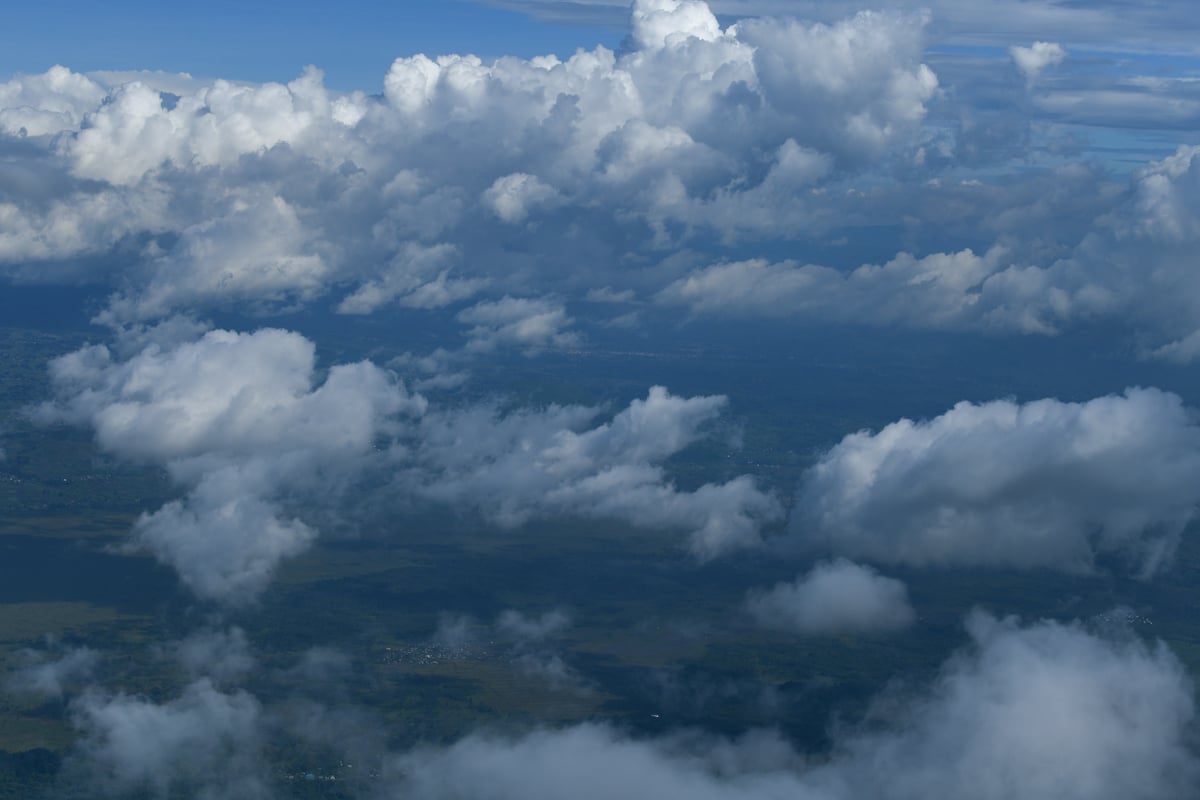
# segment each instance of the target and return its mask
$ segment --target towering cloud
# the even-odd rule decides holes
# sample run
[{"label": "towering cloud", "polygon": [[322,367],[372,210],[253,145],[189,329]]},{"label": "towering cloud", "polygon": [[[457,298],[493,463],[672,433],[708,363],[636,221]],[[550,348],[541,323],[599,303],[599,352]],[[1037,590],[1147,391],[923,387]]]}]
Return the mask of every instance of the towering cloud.
[{"label": "towering cloud", "polygon": [[[646,0],[633,6],[633,48],[619,54],[600,47],[569,58],[501,59],[488,63],[469,55],[399,57],[383,79],[383,97],[332,93],[314,68],[286,85],[216,82],[180,86],[151,74],[112,87],[58,66],[42,76],[18,76],[0,87],[0,131],[23,138],[25,177],[0,182],[0,269],[25,280],[87,279],[120,288],[105,319],[118,323],[211,306],[274,307],[349,287],[342,311],[366,314],[390,302],[426,308],[454,304],[493,282],[502,294],[543,295],[530,281],[568,284],[561,261],[584,254],[600,270],[636,251],[653,252],[682,228],[783,230],[753,210],[788,198],[825,177],[868,168],[876,157],[912,150],[937,80],[921,61],[922,19],[890,14],[861,14],[832,26],[748,21],[723,29],[704,2]],[[546,246],[514,250],[505,243],[518,231],[535,233]]]},{"label": "towering cloud", "polygon": [[964,402],[931,421],[898,421],[875,433],[863,431],[846,437],[805,474],[796,501],[791,531],[804,542],[842,554],[913,565],[995,565],[1087,570],[1101,553],[1121,555],[1143,574],[1151,574],[1169,559],[1184,525],[1194,518],[1200,497],[1200,427],[1177,396],[1152,389],[1131,389],[1119,396],[1102,397],[1085,403],[1066,403],[1050,399],[1021,404],[1002,400],[979,405]]}]

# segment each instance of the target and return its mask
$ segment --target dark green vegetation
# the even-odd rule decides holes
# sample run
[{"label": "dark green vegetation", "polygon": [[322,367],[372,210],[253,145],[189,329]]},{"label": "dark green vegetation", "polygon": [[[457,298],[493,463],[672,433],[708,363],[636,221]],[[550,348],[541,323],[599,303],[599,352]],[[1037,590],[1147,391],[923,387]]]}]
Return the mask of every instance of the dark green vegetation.
[{"label": "dark green vegetation", "polygon": [[[377,751],[451,740],[475,729],[602,719],[644,734],[688,726],[731,735],[759,726],[777,726],[809,752],[827,746],[830,724],[858,720],[872,697],[894,682],[920,684],[965,640],[961,619],[975,606],[1022,617],[1094,620],[1118,606],[1131,609],[1134,633],[1163,638],[1194,672],[1200,672],[1200,541],[1187,536],[1172,570],[1150,583],[1122,577],[1118,569],[1079,577],[1039,571],[887,571],[907,583],[920,619],[912,630],[895,636],[803,638],[755,629],[741,609],[747,590],[791,579],[808,565],[760,551],[700,565],[687,558],[679,533],[639,531],[617,523],[561,519],[501,532],[471,517],[388,501],[386,482],[377,477],[356,488],[316,549],[286,564],[259,605],[227,614],[220,624],[243,627],[260,666],[244,686],[281,718],[309,713],[314,703],[359,716],[381,734]],[[492,398],[515,405],[573,402],[618,408],[659,382],[678,394],[728,394],[732,405],[726,426],[669,464],[677,483],[688,487],[750,471],[786,501],[805,466],[845,434],[906,416],[933,416],[960,400],[998,397],[1084,399],[1143,382],[1178,392],[1191,406],[1200,401],[1200,382],[1186,372],[1141,364],[1120,354],[1093,354],[1087,338],[947,342],[918,335],[880,337],[877,331],[737,334],[685,326],[650,341],[593,337],[585,352],[497,357],[474,368],[474,381],[450,402]],[[118,550],[138,513],[156,508],[177,492],[160,469],[117,461],[98,450],[84,430],[36,427],[22,411],[47,397],[46,362],[97,333],[29,325],[0,329],[0,543],[0,666],[14,668],[30,650],[84,645],[99,651],[99,683],[162,701],[176,696],[189,678],[169,652],[169,644],[212,622],[212,611],[188,597],[173,574],[144,555]],[[0,797],[67,793],[73,756],[69,696],[50,702],[0,694]],[[352,787],[370,779],[371,763],[348,767],[326,746],[284,737],[268,747],[282,793],[302,798],[351,796]],[[418,330],[380,329],[378,319],[331,335],[322,316],[286,321],[322,343],[324,364],[433,347]],[[564,608],[572,624],[531,652],[505,639],[492,624],[505,608],[533,615]],[[467,618],[472,643],[459,647],[436,638],[449,616]],[[338,654],[324,671],[300,668],[315,648]]]}]

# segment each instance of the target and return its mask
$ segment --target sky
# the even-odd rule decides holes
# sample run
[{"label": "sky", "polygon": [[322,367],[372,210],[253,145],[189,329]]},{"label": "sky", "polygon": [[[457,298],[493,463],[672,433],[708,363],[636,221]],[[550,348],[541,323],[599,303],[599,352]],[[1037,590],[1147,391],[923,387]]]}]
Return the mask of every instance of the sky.
[{"label": "sky", "polygon": [[42,72],[60,61],[79,71],[114,70],[154,70],[189,73],[199,78],[222,78],[259,82],[292,80],[310,63],[324,69],[330,89],[380,92],[382,77],[393,60],[400,55],[469,52],[490,58],[506,55],[532,56],[545,53],[569,55],[577,48],[603,43],[615,48],[624,34],[622,21],[608,27],[587,24],[590,20],[545,24],[520,11],[453,0],[411,0],[395,3],[350,2],[337,4],[304,2],[284,6],[271,2],[217,2],[201,4],[172,4],[124,1],[100,4],[56,0],[48,5],[10,9],[1,35],[0,74]]},{"label": "sky", "polygon": [[[980,569],[1059,577],[1109,571],[1148,582],[1171,570],[1200,505],[1200,415],[1186,391],[1200,356],[1200,24],[1185,2],[884,2],[864,9],[818,0],[638,0],[634,3],[501,1],[368,6],[83,4],[13,10],[0,37],[0,280],[7,291],[84,287],[90,338],[44,364],[46,397],[20,414],[29,425],[85,430],[106,458],[160,468],[176,495],[130,522],[129,546],[158,560],[212,617],[177,647],[193,679],[174,697],[147,698],[90,682],[96,654],[46,646],[13,685],[48,694],[82,686],[68,702],[83,758],[117,792],[201,784],[209,797],[268,797],[262,744],[281,723],[249,687],[255,646],[231,621],[270,594],[280,566],[319,545],[351,486],[383,485],[381,501],[455,510],[501,535],[540,521],[580,520],[670,534],[687,564],[718,565],[749,551],[794,562],[796,579],[752,588],[738,613],[781,636],[902,635],[920,624],[920,594],[897,576]],[[830,758],[811,762],[769,730],[736,741],[703,735],[640,739],[600,723],[506,735],[482,731],[441,747],[389,755],[385,786],[403,796],[587,796],[724,797],[1166,798],[1192,796],[1200,783],[1191,681],[1170,649],[1068,620],[1016,620],[1001,611],[964,618],[965,644],[932,679],[877,728],[839,732]],[[1008,389],[986,396],[961,375],[937,376],[961,395],[909,417],[860,364],[879,424],[839,431],[784,489],[745,462],[689,482],[674,471],[690,447],[736,450],[758,397],[752,382],[689,393],[653,377],[627,396],[541,404],[475,389],[480,371],[512,359],[568,358],[578,353],[658,354],[693,335],[695,348],[787,358],[795,332],[916,342],[936,354],[1003,342],[1037,343],[1063,374],[1111,367],[1092,396]],[[567,622],[515,613],[496,622],[528,654]],[[384,331],[369,353],[340,357],[337,328]],[[1131,374],[1161,376],[1164,386],[1132,385]],[[300,330],[304,312],[328,323]]]}]

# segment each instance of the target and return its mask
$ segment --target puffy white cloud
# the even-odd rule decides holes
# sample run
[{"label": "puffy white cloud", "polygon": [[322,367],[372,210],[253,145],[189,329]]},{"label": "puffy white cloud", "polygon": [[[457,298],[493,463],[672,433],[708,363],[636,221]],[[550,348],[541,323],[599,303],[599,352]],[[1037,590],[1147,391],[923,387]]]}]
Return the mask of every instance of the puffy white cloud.
[{"label": "puffy white cloud", "polygon": [[222,693],[205,678],[189,685],[179,697],[159,705],[147,699],[121,694],[112,695],[97,691],[87,693],[71,704],[72,720],[82,735],[77,749],[104,789],[122,792],[148,790],[162,797],[181,791],[197,797],[265,798],[271,795],[260,759],[262,710],[257,700],[244,692]]},{"label": "puffy white cloud", "polygon": [[707,266],[671,283],[655,297],[661,303],[686,305],[695,313],[754,315],[802,315],[817,319],[845,322],[897,323],[933,327],[950,327],[966,324],[977,317],[978,286],[1003,263],[1004,251],[998,248],[980,256],[969,250],[948,254],[935,254],[918,259],[904,252],[884,265],[865,265],[848,273],[817,265],[800,265],[793,262],[772,263],[760,259]]},{"label": "puffy white cloud", "polygon": [[395,302],[402,306],[414,308],[440,308],[466,299],[480,291],[488,282],[484,279],[451,279],[449,266],[457,257],[457,249],[447,244],[428,246],[409,242],[397,254],[380,277],[364,283],[337,306],[338,313],[347,314],[369,314],[388,303]]},{"label": "puffy white cloud", "polygon": [[670,44],[679,45],[691,37],[704,41],[712,41],[718,38],[722,33],[719,23],[706,3],[696,0],[636,0],[633,5],[632,16],[632,35],[638,45],[646,50],[660,49]]},{"label": "puffy white cloud", "polygon": [[904,583],[882,576],[869,567],[839,559],[818,564],[807,574],[790,583],[781,583],[769,590],[752,592],[747,600],[747,609],[761,626],[811,635],[901,630],[916,619]]},{"label": "puffy white cloud", "polygon": [[1178,396],[1152,389],[1128,389],[1123,395],[1102,397],[1080,404],[1047,399],[1024,404],[1001,400],[978,405],[964,402],[930,421],[897,421],[874,433],[866,431],[848,435],[803,476],[791,523],[793,533],[807,544],[889,563],[996,565],[1088,570],[1100,554],[1117,554],[1132,562],[1142,574],[1150,574],[1169,560],[1183,528],[1196,514],[1200,491],[1200,427]]},{"label": "puffy white cloud", "polygon": [[579,343],[577,333],[566,330],[573,322],[560,302],[547,298],[530,299],[505,296],[499,300],[481,302],[458,313],[457,320],[472,326],[468,332],[468,350],[486,352],[505,345],[534,350],[550,347],[569,347]]},{"label": "puffy white cloud", "polygon": [[241,470],[226,468],[205,475],[184,500],[171,501],[151,514],[143,514],[134,525],[133,534],[136,542],[177,571],[182,581],[199,596],[230,605],[246,604],[257,597],[268,585],[278,563],[307,550],[317,535],[316,530],[297,519],[284,519],[275,505],[240,485]]},{"label": "puffy white cloud", "polygon": [[1200,148],[1182,147],[1173,155],[1137,171],[1115,203],[1106,203],[1067,252],[1042,264],[1019,263],[1009,242],[1034,223],[1029,214],[1013,208],[1004,212],[1005,244],[993,246],[980,256],[971,250],[915,256],[903,252],[884,265],[866,265],[846,271],[818,265],[755,259],[699,267],[674,280],[655,294],[659,303],[686,306],[696,314],[799,316],[807,319],[930,328],[969,329],[1051,335],[1069,327],[1103,321],[1137,325],[1144,333],[1143,347],[1147,355],[1180,362],[1193,360],[1200,352],[1194,345],[1200,326],[1200,291],[1191,257],[1200,237]]},{"label": "puffy white cloud", "polygon": [[397,759],[393,767],[395,790],[407,797],[434,798],[486,795],[497,798],[608,797],[783,798],[838,800],[866,797],[905,800],[935,796],[979,798],[983,800],[1165,798],[1187,796],[1196,790],[1200,766],[1187,741],[1194,714],[1192,687],[1181,665],[1164,646],[1149,648],[1134,640],[1110,641],[1089,635],[1076,626],[1042,623],[1023,629],[1013,621],[977,616],[970,621],[973,646],[948,662],[934,685],[896,710],[881,731],[842,734],[829,760],[810,764],[776,736],[757,732],[734,742],[694,737],[631,739],[608,727],[591,724],[511,738],[475,734],[447,748],[419,750]]},{"label": "puffy white cloud", "polygon": [[313,462],[368,450],[385,418],[400,411],[422,412],[424,400],[411,396],[385,372],[369,362],[333,366],[321,386],[313,386],[316,369],[315,345],[297,333],[267,328],[249,334],[213,329],[194,341],[161,345],[151,342],[127,360],[117,360],[106,345],[89,346],[52,361],[50,370],[59,400],[40,409],[41,417],[90,424],[96,431],[98,441],[106,450],[138,459],[166,462],[175,474],[186,478],[209,464],[277,456],[286,462]]},{"label": "puffy white cloud", "polygon": [[[197,595],[226,604],[250,603],[268,584],[278,563],[307,549],[319,532],[286,509],[284,499],[300,493],[312,500],[335,498],[339,487],[390,451],[399,486],[414,496],[475,509],[502,526],[518,525],[534,517],[573,515],[623,520],[643,527],[687,530],[695,553],[704,557],[758,542],[761,526],[781,517],[780,505],[746,476],[684,492],[669,482],[661,462],[699,438],[725,405],[724,397],[679,398],[658,387],[607,422],[588,428],[599,410],[579,406],[517,411],[499,417],[491,405],[429,410],[427,401],[369,362],[333,366],[317,386],[314,344],[298,334],[270,328],[246,334],[214,329],[198,336],[194,324],[129,329],[120,344],[129,353],[123,359],[106,345],[89,346],[56,359],[50,366],[57,399],[37,409],[37,419],[90,425],[103,449],[127,458],[163,464],[189,494],[139,518],[133,529],[134,541],[172,567]],[[562,309],[546,302],[509,299],[462,312],[476,327],[470,347],[494,347],[503,341],[529,347],[564,341]]]},{"label": "puffy white cloud", "polygon": [[[793,140],[801,144],[844,155],[879,156],[898,134],[921,120],[937,87],[936,75],[920,62],[924,19],[888,13],[864,12],[831,26],[803,24],[794,20],[745,20],[735,27],[736,35],[754,47],[754,66],[765,97],[772,107],[786,110]],[[837,113],[808,114],[812,108],[837,109]],[[909,68],[897,68],[899,64],[913,65]]]},{"label": "puffy white cloud", "polygon": [[1009,53],[1017,68],[1027,80],[1034,80],[1047,68],[1061,63],[1067,58],[1067,51],[1059,43],[1038,41],[1028,47],[1014,46],[1009,48]]},{"label": "puffy white cloud", "polygon": [[279,196],[249,196],[233,198],[223,216],[183,229],[174,248],[151,261],[152,278],[132,297],[116,296],[101,320],[116,322],[162,318],[174,309],[241,301],[250,307],[278,304],[290,300],[307,300],[323,292],[329,270],[293,207]]},{"label": "puffy white cloud", "polygon": [[321,72],[311,68],[287,86],[271,83],[253,87],[220,80],[182,97],[168,109],[159,92],[139,81],[121,85],[87,119],[87,126],[64,146],[77,175],[120,185],[133,183],[165,163],[184,168],[229,165],[242,155],[264,151],[282,142],[320,150],[324,142],[338,137],[338,128],[362,115],[353,109],[365,101],[359,96],[333,100],[323,86]]},{"label": "puffy white cloud", "polygon": [[979,615],[968,623],[977,650],[950,662],[930,696],[914,706],[905,732],[863,737],[849,744],[850,762],[860,764],[869,775],[846,769],[842,777],[851,791],[865,783],[880,797],[914,798],[934,794],[988,798],[1064,798],[1171,797],[1192,792],[1198,777],[1196,756],[1185,741],[1194,713],[1191,684],[1178,661],[1162,644],[1151,649],[1134,640],[1110,642],[1088,635],[1077,627],[1045,623],[1022,629],[1013,621]]},{"label": "puffy white cloud", "polygon": [[762,526],[781,517],[780,503],[760,490],[749,476],[742,476],[721,484],[707,484],[691,492],[680,491],[668,480],[661,462],[703,436],[703,427],[715,419],[727,401],[722,397],[679,398],[655,386],[644,400],[636,400],[609,421],[589,428],[599,410],[577,406],[515,411],[502,416],[486,406],[453,411],[432,411],[419,420],[405,454],[414,466],[401,473],[402,483],[420,495],[460,507],[473,507],[501,526],[515,526],[537,517],[565,515],[617,519],[649,528],[680,528],[690,532],[692,550],[700,557],[711,557],[729,549],[758,543]]},{"label": "puffy white cloud", "polygon": [[20,76],[0,85],[0,131],[12,135],[40,136],[78,128],[85,114],[100,106],[107,92],[97,83],[60,65],[55,65],[44,74]]},{"label": "puffy white cloud", "polygon": [[[336,287],[351,286],[341,310],[366,314],[392,301],[428,309],[461,301],[489,282],[510,295],[545,294],[544,278],[562,284],[561,259],[583,255],[598,268],[638,250],[651,252],[680,235],[750,231],[792,235],[804,209],[821,205],[793,189],[870,166],[880,155],[912,149],[936,81],[921,60],[921,18],[864,14],[831,26],[749,21],[723,31],[707,6],[697,0],[653,0],[634,7],[634,48],[618,54],[601,47],[561,60],[418,55],[397,59],[386,74],[383,97],[330,93],[314,69],[287,85],[177,80],[146,74],[113,86],[58,68],[41,76],[18,76],[0,92],[0,114],[52,119],[59,136],[22,144],[46,173],[19,185],[0,176],[0,258],[5,272],[29,280],[61,279],[49,272],[86,255],[91,263],[70,263],[69,278],[106,282],[120,289],[107,320],[117,323],[230,304],[258,309],[307,301]],[[452,275],[413,262],[452,250],[461,267]],[[758,213],[781,199],[798,208],[786,219]],[[545,237],[546,247],[510,247],[517,232]]]},{"label": "puffy white cloud", "polygon": [[515,173],[498,178],[484,193],[484,201],[500,219],[508,223],[519,223],[525,220],[534,208],[547,206],[561,199],[559,193],[552,187],[542,182],[537,176],[524,173]]},{"label": "puffy white cloud", "polygon": [[315,357],[314,344],[298,334],[269,328],[246,334],[215,329],[192,341],[178,339],[179,331],[164,328],[142,333],[132,356],[118,361],[106,345],[89,346],[53,361],[50,369],[58,400],[39,409],[38,418],[89,424],[103,449],[130,458],[164,464],[176,480],[189,488],[189,495],[137,520],[134,540],[177,570],[184,581],[200,596],[227,604],[246,603],[264,589],[279,561],[305,550],[318,532],[302,521],[285,517],[273,499],[285,490],[305,487],[310,494],[333,491],[346,475],[354,475],[397,413],[422,413],[425,400],[408,394],[396,380],[370,362],[332,366],[322,384],[314,387]]}]

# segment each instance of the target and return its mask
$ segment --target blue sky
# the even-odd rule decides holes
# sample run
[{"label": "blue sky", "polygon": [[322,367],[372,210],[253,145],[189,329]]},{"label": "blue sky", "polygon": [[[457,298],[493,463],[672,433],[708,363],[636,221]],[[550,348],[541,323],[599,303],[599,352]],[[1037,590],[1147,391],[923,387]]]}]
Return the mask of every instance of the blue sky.
[{"label": "blue sky", "polygon": [[285,82],[297,76],[308,63],[324,70],[327,84],[332,89],[378,91],[387,68],[396,57],[421,52],[431,54],[471,52],[487,59],[503,55],[530,56],[552,52],[567,56],[578,47],[617,46],[625,31],[600,26],[545,23],[518,11],[447,0],[409,0],[389,4],[356,0],[334,4],[309,0],[285,5],[261,0],[234,2],[226,0],[197,4],[120,0],[101,4],[66,0],[50,0],[37,5],[17,5],[6,10],[0,41],[0,75],[41,72],[58,62],[78,71],[147,69],[191,73],[194,77]]}]

